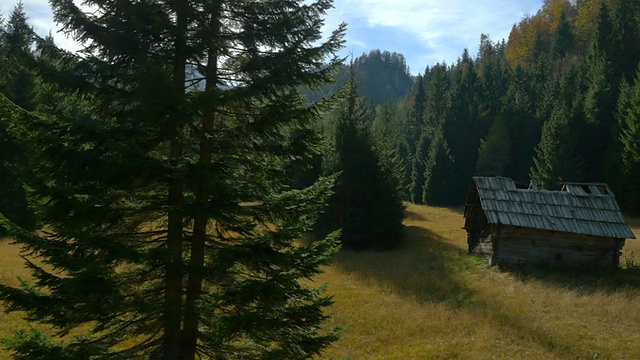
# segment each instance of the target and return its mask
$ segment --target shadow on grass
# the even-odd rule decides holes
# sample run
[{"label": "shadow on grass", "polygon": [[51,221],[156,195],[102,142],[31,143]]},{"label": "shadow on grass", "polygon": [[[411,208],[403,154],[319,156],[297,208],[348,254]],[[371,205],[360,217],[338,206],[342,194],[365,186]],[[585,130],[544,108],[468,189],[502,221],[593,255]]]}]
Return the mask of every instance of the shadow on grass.
[{"label": "shadow on grass", "polygon": [[414,221],[423,221],[427,220],[423,215],[409,209],[405,209],[405,220]]},{"label": "shadow on grass", "polygon": [[[420,301],[445,301],[456,306],[464,306],[465,302],[474,298],[474,290],[462,285],[460,281],[460,271],[473,268],[478,272],[484,261],[468,255],[465,250],[449,242],[436,232],[417,226],[405,226],[404,242],[400,249],[387,252],[359,252],[343,250],[336,256],[335,263],[343,272],[356,274],[363,278],[370,278],[389,286],[401,294],[413,297]],[[568,269],[533,267],[499,270],[513,274],[520,281],[536,280],[575,291],[581,294],[587,294],[599,292],[614,293],[629,291],[640,291],[640,265],[634,263],[631,267],[615,269],[592,269],[586,268]],[[408,211],[408,216],[422,217],[422,215]]]},{"label": "shadow on grass", "polygon": [[[342,251],[337,255],[334,263],[342,272],[355,275],[365,281],[371,281],[388,288],[393,292],[421,302],[441,303],[460,311],[467,312],[477,317],[492,314],[486,320],[507,337],[515,341],[532,342],[549,352],[563,358],[577,358],[592,357],[589,347],[570,345],[555,333],[547,331],[529,317],[526,312],[520,313],[512,311],[501,302],[488,298],[470,285],[469,280],[470,272],[474,278],[495,276],[495,271],[486,269],[481,259],[467,255],[465,250],[448,242],[445,238],[434,232],[424,228],[415,226],[406,226],[405,231],[405,241],[401,249],[388,252],[366,252]],[[549,281],[559,286],[573,288],[578,291],[588,291],[603,290],[616,291],[629,286],[636,287],[640,284],[640,270],[634,269],[606,272],[581,273],[578,277],[575,273],[569,272],[532,270],[527,273],[522,271],[513,273],[516,279],[525,282],[529,279]],[[472,337],[475,331],[472,326],[466,330]]]},{"label": "shadow on grass", "polygon": [[524,281],[533,279],[554,285],[570,289],[581,294],[591,294],[599,292],[603,292],[608,294],[619,293],[631,290],[636,291],[640,290],[640,268],[636,267],[632,268],[608,269],[591,269],[587,268],[577,269],[539,268],[526,268],[514,270],[510,270],[519,280]]},{"label": "shadow on grass", "polygon": [[360,252],[344,250],[337,255],[334,262],[342,272],[354,274],[363,279],[372,280],[390,287],[400,294],[414,298],[419,301],[428,301],[435,302],[444,301],[456,307],[464,306],[468,299],[474,297],[474,291],[463,286],[456,277],[459,270],[466,267],[474,266],[474,259],[467,256],[465,251],[454,245],[449,243],[441,236],[429,230],[414,226],[407,226],[404,230],[405,234],[402,248],[393,251],[383,252]]}]

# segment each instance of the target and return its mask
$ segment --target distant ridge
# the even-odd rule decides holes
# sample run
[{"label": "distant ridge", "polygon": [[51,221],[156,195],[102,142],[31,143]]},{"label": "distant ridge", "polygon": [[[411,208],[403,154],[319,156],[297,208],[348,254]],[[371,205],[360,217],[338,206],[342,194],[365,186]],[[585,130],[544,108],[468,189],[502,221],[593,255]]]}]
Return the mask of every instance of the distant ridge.
[{"label": "distant ridge", "polygon": [[[358,82],[358,94],[369,99],[374,105],[379,105],[394,99],[403,98],[409,91],[414,83],[414,79],[411,75],[403,55],[398,53],[378,50],[373,50],[367,54],[363,54],[359,57],[353,60],[354,67]],[[326,86],[316,91],[303,90],[308,102],[312,102],[332,95],[336,93],[347,78],[348,69],[348,65],[343,65],[335,76],[336,82]]]}]

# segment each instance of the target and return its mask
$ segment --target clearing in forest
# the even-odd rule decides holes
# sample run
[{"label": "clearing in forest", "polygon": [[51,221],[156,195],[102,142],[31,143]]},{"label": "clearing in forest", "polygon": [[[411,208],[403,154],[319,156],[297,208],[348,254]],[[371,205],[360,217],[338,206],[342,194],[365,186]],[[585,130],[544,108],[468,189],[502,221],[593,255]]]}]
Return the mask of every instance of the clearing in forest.
[{"label": "clearing in forest", "polygon": [[[640,268],[634,266],[640,262],[640,240],[627,240],[621,259],[622,269],[617,271],[559,272],[550,271],[508,272],[486,267],[478,258],[466,255],[466,233],[462,228],[464,220],[459,211],[424,206],[408,205],[404,244],[401,249],[390,252],[356,252],[342,251],[324,274],[315,279],[316,283],[328,283],[328,292],[334,296],[335,304],[329,308],[332,317],[326,327],[340,325],[344,330],[342,337],[325,355],[339,359],[560,359],[593,358],[640,359],[640,333],[636,330],[640,322]],[[0,239],[0,283],[17,285],[17,277],[27,277],[16,247]],[[9,336],[17,329],[29,326],[18,314],[0,313],[0,338]],[[632,230],[638,237],[638,221],[630,221]],[[0,359],[8,355],[0,349]]]}]

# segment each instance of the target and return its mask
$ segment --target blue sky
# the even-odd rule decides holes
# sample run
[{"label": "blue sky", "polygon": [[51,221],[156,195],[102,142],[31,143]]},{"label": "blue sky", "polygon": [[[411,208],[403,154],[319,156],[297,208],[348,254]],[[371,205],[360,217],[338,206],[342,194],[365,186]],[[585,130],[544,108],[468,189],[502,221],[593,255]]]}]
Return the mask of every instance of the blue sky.
[{"label": "blue sky", "polygon": [[[426,66],[445,61],[452,64],[466,47],[472,55],[476,54],[481,33],[488,34],[492,40],[497,41],[508,38],[512,25],[517,22],[526,14],[535,14],[542,4],[542,0],[335,0],[334,9],[330,10],[325,21],[325,28],[327,32],[336,28],[339,23],[344,22],[348,23],[347,43],[341,54],[358,56],[373,49],[378,49],[401,53],[405,56],[413,74],[422,73]],[[51,30],[54,34],[59,45],[71,50],[77,49],[77,45],[71,40],[56,32],[47,0],[22,0],[31,23],[39,34],[45,35]],[[18,0],[0,0],[0,11],[6,18]]]}]

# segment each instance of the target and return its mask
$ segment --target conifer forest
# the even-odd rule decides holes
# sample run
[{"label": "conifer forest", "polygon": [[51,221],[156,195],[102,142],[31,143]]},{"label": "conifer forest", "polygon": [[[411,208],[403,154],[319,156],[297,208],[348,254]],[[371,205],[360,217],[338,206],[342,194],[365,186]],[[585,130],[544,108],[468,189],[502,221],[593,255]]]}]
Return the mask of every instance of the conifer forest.
[{"label": "conifer forest", "polygon": [[402,247],[407,203],[456,208],[463,205],[472,176],[505,176],[525,185],[534,180],[538,187],[557,191],[562,182],[602,182],[610,185],[625,215],[640,215],[640,2],[625,0],[545,0],[540,10],[515,22],[508,39],[497,41],[478,33],[478,48],[462,50],[454,63],[424,64],[424,69],[410,69],[403,54],[376,49],[355,57],[338,56],[346,41],[347,23],[323,33],[324,18],[334,1],[89,0],[90,11],[72,0],[49,0],[56,22],[82,46],[75,53],[59,47],[52,36],[37,36],[22,3],[0,18],[0,236],[20,246],[30,277],[13,286],[0,282],[0,304],[38,326],[17,333],[1,343],[17,359],[316,359],[340,338],[340,327],[326,325],[334,302],[323,284],[310,281],[342,250],[386,252]]}]

